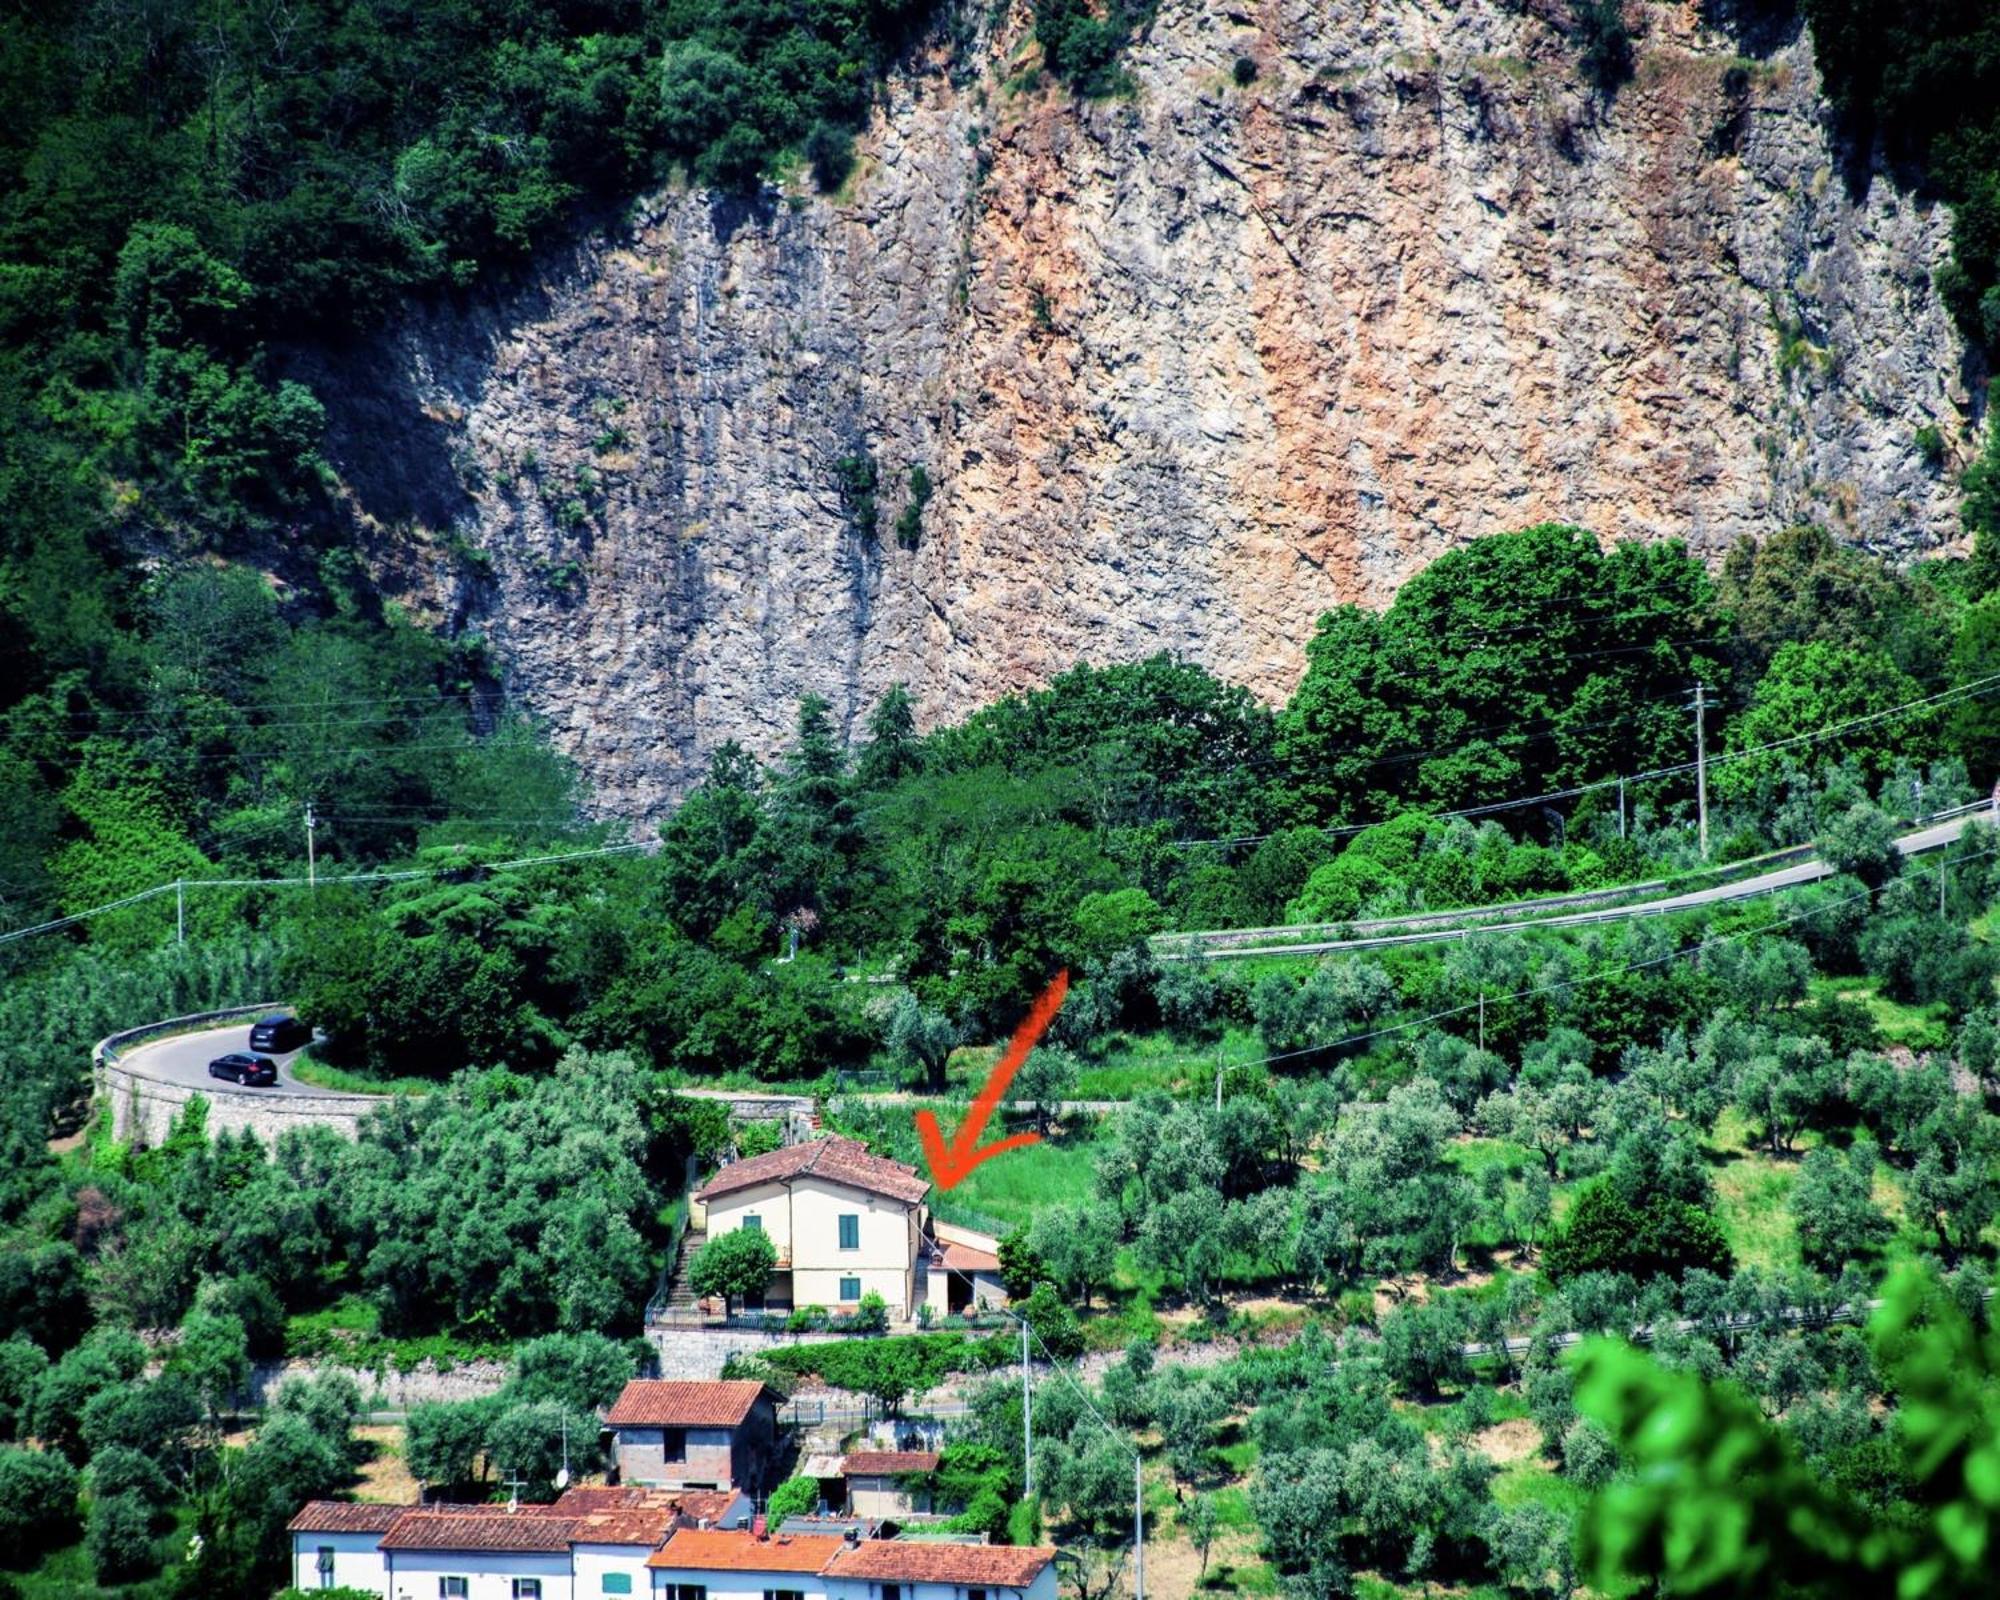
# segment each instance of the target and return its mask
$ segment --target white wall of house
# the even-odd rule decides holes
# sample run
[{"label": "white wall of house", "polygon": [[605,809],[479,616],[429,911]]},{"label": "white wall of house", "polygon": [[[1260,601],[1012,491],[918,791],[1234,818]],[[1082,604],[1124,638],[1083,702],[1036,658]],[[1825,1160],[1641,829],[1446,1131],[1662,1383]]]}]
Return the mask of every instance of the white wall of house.
[{"label": "white wall of house", "polygon": [[652,1551],[650,1547],[588,1543],[578,1543],[572,1547],[574,1566],[574,1600],[603,1600],[607,1597],[630,1596],[635,1600],[644,1600],[651,1594],[651,1578],[645,1562]]},{"label": "white wall of house", "polygon": [[[291,1535],[293,1543],[293,1586],[308,1591],[324,1588],[350,1587],[380,1594],[384,1588],[384,1558],[377,1548],[381,1533],[318,1533],[296,1532]],[[330,1575],[320,1571],[320,1553],[324,1548],[333,1551]]]},{"label": "white wall of house", "polygon": [[[790,1305],[835,1308],[854,1305],[868,1291],[880,1294],[898,1318],[913,1313],[914,1266],[919,1244],[918,1206],[861,1191],[808,1174],[785,1184],[762,1185],[716,1197],[707,1204],[707,1228],[710,1239],[742,1226],[753,1216],[783,1260],[790,1260]],[[841,1218],[854,1218],[852,1248],[841,1245]]]},{"label": "white wall of house", "polygon": [[743,1226],[745,1217],[755,1216],[773,1245],[781,1262],[789,1258],[792,1246],[792,1204],[790,1194],[784,1185],[773,1183],[728,1193],[711,1199],[707,1205],[707,1229],[710,1239]]},{"label": "white wall of house", "polygon": [[[793,1292],[795,1305],[850,1306],[869,1290],[881,1294],[894,1315],[906,1318],[912,1311],[913,1270],[918,1246],[917,1208],[909,1203],[858,1191],[809,1174],[793,1181]],[[841,1247],[841,1218],[853,1217],[854,1248]]]},{"label": "white wall of house", "polygon": [[705,1600],[764,1600],[765,1591],[786,1591],[799,1593],[807,1600],[827,1600],[827,1580],[815,1573],[724,1571],[662,1568],[652,1570],[654,1600],[674,1600],[683,1587],[697,1587],[705,1590]]},{"label": "white wall of house", "polygon": [[466,1579],[466,1600],[519,1600],[514,1580],[539,1581],[541,1600],[578,1600],[571,1579],[570,1552],[511,1552],[483,1551],[396,1551],[388,1553],[388,1600],[439,1600],[446,1592],[440,1581],[448,1576]]}]

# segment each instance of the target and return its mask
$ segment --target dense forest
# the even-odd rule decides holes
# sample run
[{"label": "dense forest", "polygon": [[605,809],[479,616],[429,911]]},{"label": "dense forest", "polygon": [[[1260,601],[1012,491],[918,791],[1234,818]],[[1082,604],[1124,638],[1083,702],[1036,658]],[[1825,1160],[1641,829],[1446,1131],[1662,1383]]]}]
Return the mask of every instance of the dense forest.
[{"label": "dense forest", "polygon": [[[1007,1272],[1051,1356],[1117,1352],[1097,1381],[1036,1390],[1037,1497],[1025,1506],[1017,1386],[979,1387],[942,1486],[971,1529],[1062,1537],[1084,1600],[1110,1582],[1136,1447],[1164,1528],[1231,1592],[1572,1592],[1770,1593],[1982,1592],[2000,1379],[1986,1303],[2000,1214],[1994,834],[1973,826],[1942,861],[1897,856],[1898,825],[1983,793],[2000,773],[2000,430],[1963,478],[1971,557],[1897,570],[1810,527],[1739,549],[1713,574],[1676,547],[1545,525],[1443,557],[1379,614],[1347,607],[1321,621],[1297,693],[1277,708],[1174,658],[1089,668],[925,734],[896,690],[847,749],[814,696],[774,761],[726,746],[655,838],[623,838],[505,694],[483,640],[429,635],[383,607],[345,533],[302,353],[513,269],[676,173],[722,189],[840,187],[873,95],[916,48],[962,51],[975,20],[921,0],[306,3],[17,6],[0,48],[0,750],[0,1594],[265,1595],[297,1500],[353,1484],[363,1394],[339,1374],[284,1386],[246,1420],[255,1361],[507,1358],[497,1398],[413,1415],[401,1449],[428,1485],[486,1495],[496,1450],[546,1491],[559,1448],[644,1357],[626,1343],[663,1266],[686,1164],[741,1137],[674,1088],[726,1078],[810,1088],[835,1125],[914,1160],[912,1125],[856,1085],[962,1099],[1022,1006],[1059,967],[1076,985],[1019,1089],[1044,1140],[941,1207],[1007,1232]],[[1803,0],[1847,137],[1954,206],[1954,258],[1938,285],[1975,342],[2000,344],[2000,71],[1991,6]],[[358,1137],[211,1138],[197,1107],[156,1150],[117,1143],[90,1104],[89,1044],[133,1022],[286,994],[330,1035],[306,1068],[329,1084],[402,1090]],[[1353,921],[1655,879],[1699,884],[1721,864],[1812,842],[1839,871],[1813,888],[1664,920],[1366,955],[1174,960],[1173,931]],[[814,1373],[894,1404],[996,1358],[977,1330],[807,1348],[756,1370],[781,1385]],[[1077,94],[1132,93],[1119,60],[1152,8],[1035,0],[1040,66]],[[1690,689],[1706,685],[1711,849],[1697,835]],[[1618,17],[1579,5],[1571,19],[1616,56]],[[1070,1098],[1130,1102],[1119,1116],[1065,1114]],[[1176,1356],[1221,1336],[1235,1353],[1197,1366]],[[320,883],[302,884],[310,807]]]}]

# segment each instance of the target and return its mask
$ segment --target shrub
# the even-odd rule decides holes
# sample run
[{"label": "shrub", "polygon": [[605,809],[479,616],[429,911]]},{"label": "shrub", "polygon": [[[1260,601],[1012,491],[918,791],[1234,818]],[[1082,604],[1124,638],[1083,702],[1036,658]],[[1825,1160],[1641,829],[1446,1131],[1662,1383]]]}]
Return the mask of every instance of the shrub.
[{"label": "shrub", "polygon": [[846,129],[821,120],[809,130],[803,148],[803,153],[812,170],[816,186],[824,194],[840,189],[855,165],[852,133]]},{"label": "shrub", "polygon": [[866,1333],[879,1333],[884,1331],[888,1324],[887,1306],[881,1294],[870,1289],[862,1297],[850,1324],[855,1331]]},{"label": "shrub", "polygon": [[801,1476],[795,1476],[786,1480],[771,1493],[767,1506],[767,1524],[775,1529],[788,1517],[810,1515],[819,1504],[819,1488],[816,1480]]},{"label": "shrub", "polygon": [[78,1485],[78,1472],[55,1453],[15,1448],[0,1449],[0,1566],[31,1565],[43,1553],[68,1542],[75,1523]]},{"label": "shrub", "polygon": [[1246,87],[1255,81],[1258,75],[1258,68],[1255,60],[1246,55],[1239,55],[1235,60],[1232,71],[1233,80],[1238,87]]},{"label": "shrub", "polygon": [[830,1318],[826,1307],[818,1305],[809,1305],[794,1309],[786,1320],[785,1331],[792,1333],[819,1331],[827,1328]]},{"label": "shrub", "polygon": [[1919,456],[1929,470],[1936,471],[1943,463],[1945,452],[1945,443],[1941,430],[1934,424],[1925,424],[1915,429],[1914,444]]},{"label": "shrub", "polygon": [[91,1506],[85,1542],[94,1571],[101,1582],[113,1583],[132,1578],[152,1568],[156,1557],[151,1530],[152,1512],[145,1499],[137,1493],[127,1492],[102,1496]]}]

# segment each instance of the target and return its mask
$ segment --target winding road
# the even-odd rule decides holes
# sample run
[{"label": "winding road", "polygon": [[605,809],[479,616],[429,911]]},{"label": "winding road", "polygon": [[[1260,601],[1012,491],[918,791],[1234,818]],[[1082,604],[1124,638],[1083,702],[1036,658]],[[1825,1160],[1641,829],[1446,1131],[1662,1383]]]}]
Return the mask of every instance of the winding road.
[{"label": "winding road", "polygon": [[[1242,929],[1162,936],[1153,944],[1156,958],[1164,961],[1333,953],[1459,939],[1472,934],[1559,928],[1667,915],[1721,903],[1757,897],[1830,877],[1835,870],[1812,854],[1785,865],[1735,881],[1653,898],[1567,911],[1554,908],[1631,891],[1597,891],[1582,895],[1347,924],[1360,932],[1345,938],[1240,944]],[[1993,820],[1990,808],[1984,805],[1903,835],[1894,842],[1898,853],[1910,857],[1956,843],[1968,822]],[[1550,907],[1551,915],[1523,914]],[[1439,920],[1449,920],[1453,926],[1428,926]],[[1306,934],[1315,930],[1308,924],[1297,930]],[[1259,931],[1275,935],[1288,930],[1272,929]]]},{"label": "winding road", "polygon": [[276,1083],[265,1087],[241,1086],[230,1080],[212,1078],[207,1071],[210,1060],[231,1052],[248,1051],[252,1019],[237,1019],[227,1024],[194,1032],[169,1035],[133,1046],[120,1053],[121,1064],[157,1081],[172,1083],[209,1093],[220,1090],[260,1096],[310,1095],[324,1097],[334,1092],[300,1082],[292,1070],[300,1051],[271,1056],[278,1068]]}]

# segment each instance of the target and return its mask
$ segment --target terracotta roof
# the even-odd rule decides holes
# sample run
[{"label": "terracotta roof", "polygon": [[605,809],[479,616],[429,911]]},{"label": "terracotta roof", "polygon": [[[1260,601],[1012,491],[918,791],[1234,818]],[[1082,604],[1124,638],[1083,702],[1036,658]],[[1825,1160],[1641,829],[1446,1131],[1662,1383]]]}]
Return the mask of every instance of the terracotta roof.
[{"label": "terracotta roof", "polygon": [[700,1200],[763,1184],[785,1182],[807,1175],[911,1203],[921,1202],[931,1185],[910,1166],[873,1155],[859,1142],[831,1135],[811,1142],[784,1148],[724,1166],[694,1197]]},{"label": "terracotta roof", "polygon": [[722,1571],[820,1573],[846,1542],[834,1535],[783,1537],[759,1539],[746,1530],[702,1530],[685,1528],[675,1532],[663,1547],[647,1559],[650,1568]]},{"label": "terracotta roof", "polygon": [[689,1490],[677,1492],[676,1497],[680,1514],[685,1518],[697,1521],[704,1520],[717,1521],[746,1499],[737,1489],[718,1490]]},{"label": "terracotta roof", "polygon": [[897,1539],[869,1541],[847,1549],[830,1564],[827,1575],[893,1582],[921,1582],[1026,1589],[1054,1558],[1057,1552],[1052,1547],[1015,1547],[924,1542]]},{"label": "terracotta roof", "polygon": [[892,1475],[910,1473],[931,1473],[937,1471],[941,1459],[939,1453],[923,1451],[856,1451],[847,1455],[842,1464],[842,1471],[845,1476],[868,1475]]},{"label": "terracotta roof", "polygon": [[406,1509],[379,1541],[381,1550],[408,1550],[566,1552],[574,1536],[577,1519],[542,1513],[510,1512],[505,1506],[461,1507],[445,1511]]},{"label": "terracotta roof", "polygon": [[574,1518],[570,1542],[639,1546],[651,1550],[661,1545],[677,1525],[678,1512],[670,1508],[629,1508],[591,1511]]},{"label": "terracotta roof", "polygon": [[634,1485],[577,1485],[566,1489],[548,1509],[558,1515],[580,1516],[595,1512],[611,1510],[629,1510],[674,1509],[680,1497],[675,1490]]},{"label": "terracotta roof", "polygon": [[352,1533],[383,1533],[411,1507],[404,1505],[371,1504],[315,1500],[307,1502],[288,1524],[288,1530],[294,1532]]},{"label": "terracotta roof", "polygon": [[606,1415],[610,1426],[733,1427],[743,1422],[764,1390],[763,1384],[753,1380],[709,1381],[635,1380],[629,1381]]},{"label": "terracotta roof", "polygon": [[955,1243],[945,1243],[942,1252],[945,1264],[948,1269],[966,1273],[982,1272],[987,1273],[998,1273],[1000,1264],[997,1255]]}]

